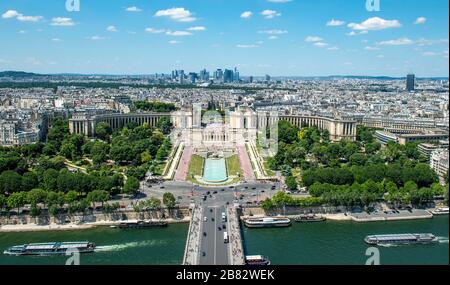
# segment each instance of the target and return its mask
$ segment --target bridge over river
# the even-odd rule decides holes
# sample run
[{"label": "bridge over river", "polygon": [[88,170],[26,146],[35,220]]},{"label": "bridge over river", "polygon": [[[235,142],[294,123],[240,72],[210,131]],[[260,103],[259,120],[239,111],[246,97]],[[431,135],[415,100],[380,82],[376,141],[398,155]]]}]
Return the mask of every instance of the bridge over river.
[{"label": "bridge over river", "polygon": [[[226,206],[214,205],[210,206],[204,205],[196,205],[193,209],[193,213],[188,234],[183,261],[183,265],[245,265],[245,260],[242,239],[239,222],[239,217],[236,206]],[[225,240],[224,232],[227,233],[228,240]],[[225,213],[226,219],[222,219],[223,213]]]}]

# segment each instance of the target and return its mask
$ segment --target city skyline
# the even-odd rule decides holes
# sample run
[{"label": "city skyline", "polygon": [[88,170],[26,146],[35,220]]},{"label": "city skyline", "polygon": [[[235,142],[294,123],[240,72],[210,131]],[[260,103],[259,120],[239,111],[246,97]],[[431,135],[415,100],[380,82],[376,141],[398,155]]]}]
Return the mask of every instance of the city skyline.
[{"label": "city skyline", "polygon": [[68,73],[91,74],[139,74],[170,73],[174,68],[197,72],[205,68],[211,72],[219,68],[238,68],[241,76],[317,76],[344,75],[404,77],[407,73],[414,73],[418,77],[448,77],[448,1],[439,1],[433,5],[421,0],[408,1],[407,10],[403,1],[381,1],[381,11],[367,11],[365,0],[340,1],[275,1],[271,0],[233,1],[204,1],[200,4],[183,1],[120,1],[106,4],[80,0],[80,12],[67,12],[64,1],[53,0],[37,4],[29,0],[19,1],[3,1],[0,5],[0,27],[6,40],[0,48],[0,70],[19,70],[47,74]]}]

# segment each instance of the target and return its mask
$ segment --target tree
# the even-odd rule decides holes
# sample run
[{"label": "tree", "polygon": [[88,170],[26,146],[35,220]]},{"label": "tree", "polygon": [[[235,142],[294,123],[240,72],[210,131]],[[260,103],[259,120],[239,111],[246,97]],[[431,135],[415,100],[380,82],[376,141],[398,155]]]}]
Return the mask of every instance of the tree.
[{"label": "tree", "polygon": [[169,134],[173,126],[171,122],[170,121],[169,117],[162,117],[158,122],[156,126],[163,134]]},{"label": "tree", "polygon": [[96,124],[95,131],[95,136],[99,138],[106,141],[109,141],[110,135],[112,134],[112,130],[109,124],[104,122],[99,122],[101,123]]},{"label": "tree", "polygon": [[293,190],[297,190],[298,185],[296,180],[295,177],[292,176],[288,176],[286,179],[286,187],[287,185],[288,189]]},{"label": "tree", "polygon": [[298,132],[299,132],[298,128],[293,125],[287,121],[283,120],[282,120],[278,122],[278,133],[279,141],[289,144],[290,144],[296,141],[298,137]]},{"label": "tree", "polygon": [[270,210],[274,207],[274,205],[271,199],[267,198],[265,200],[261,202],[261,208],[266,212]]},{"label": "tree", "polygon": [[93,144],[90,151],[90,156],[92,157],[94,164],[100,164],[104,162],[108,159],[108,154],[110,150],[109,148],[109,144],[104,143],[99,141],[97,141],[93,143]]},{"label": "tree", "polygon": [[0,178],[0,191],[3,193],[10,193],[17,192],[21,190],[22,178],[17,172],[10,170],[8,170],[1,173]]},{"label": "tree", "polygon": [[155,210],[159,208],[160,208],[161,204],[161,200],[155,197],[150,198],[147,202],[147,205],[150,209]]},{"label": "tree", "polygon": [[175,207],[176,203],[176,200],[173,194],[168,192],[165,192],[163,196],[163,203],[166,207],[170,209]]},{"label": "tree", "polygon": [[138,179],[132,176],[129,176],[124,186],[124,193],[129,194],[136,195],[140,187],[140,184]]},{"label": "tree", "polygon": [[0,194],[0,210],[5,208],[7,205],[7,198],[2,194]]},{"label": "tree", "polygon": [[7,203],[8,207],[13,208],[17,208],[17,213],[19,213],[20,207],[24,206],[26,202],[26,193],[24,192],[14,192],[16,193],[12,193],[7,199]]},{"label": "tree", "polygon": [[78,200],[78,193],[76,191],[70,190],[72,191],[67,192],[64,197],[65,202],[69,204],[70,204]]},{"label": "tree", "polygon": [[45,203],[47,196],[47,192],[41,189],[34,189],[28,192],[27,193],[27,198],[26,200],[31,204],[37,205],[39,203]]},{"label": "tree", "polygon": [[32,189],[36,188],[38,185],[38,179],[37,175],[33,172],[27,172],[22,175],[21,188],[22,191],[29,191]]}]

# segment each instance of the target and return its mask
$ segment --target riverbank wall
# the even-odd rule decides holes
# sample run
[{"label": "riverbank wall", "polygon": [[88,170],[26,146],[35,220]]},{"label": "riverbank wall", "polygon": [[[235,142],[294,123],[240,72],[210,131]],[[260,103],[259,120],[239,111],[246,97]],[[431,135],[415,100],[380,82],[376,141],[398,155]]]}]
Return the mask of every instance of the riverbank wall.
[{"label": "riverbank wall", "polygon": [[55,216],[51,216],[47,214],[42,214],[36,218],[29,215],[23,215],[0,216],[0,232],[16,232],[35,231],[58,230],[70,230],[87,229],[99,226],[105,226],[116,225],[123,221],[142,220],[147,220],[158,221],[163,220],[169,223],[189,222],[191,218],[191,211],[189,207],[179,207],[181,208],[171,209],[164,208],[159,210],[136,212],[130,209],[123,209],[110,213],[94,212],[90,212],[82,214],[62,214]]}]

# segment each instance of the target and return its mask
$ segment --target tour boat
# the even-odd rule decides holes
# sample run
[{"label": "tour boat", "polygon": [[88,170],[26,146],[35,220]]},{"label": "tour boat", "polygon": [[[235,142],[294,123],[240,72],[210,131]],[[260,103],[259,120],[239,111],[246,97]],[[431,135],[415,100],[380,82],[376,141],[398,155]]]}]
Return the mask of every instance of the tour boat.
[{"label": "tour boat", "polygon": [[289,218],[283,217],[265,217],[261,218],[249,218],[244,220],[244,225],[250,228],[255,228],[276,227],[287,227],[291,225],[291,221]]},{"label": "tour boat", "polygon": [[59,242],[37,243],[33,243],[13,246],[4,251],[4,254],[13,255],[42,255],[40,256],[49,255],[64,255],[68,252],[88,253],[93,252],[96,246],[93,242],[83,241],[81,242]]},{"label": "tour boat", "polygon": [[433,234],[427,233],[421,233],[419,234],[399,234],[377,235],[371,235],[364,238],[365,242],[372,245],[389,244],[426,244],[435,243],[439,241]]}]

